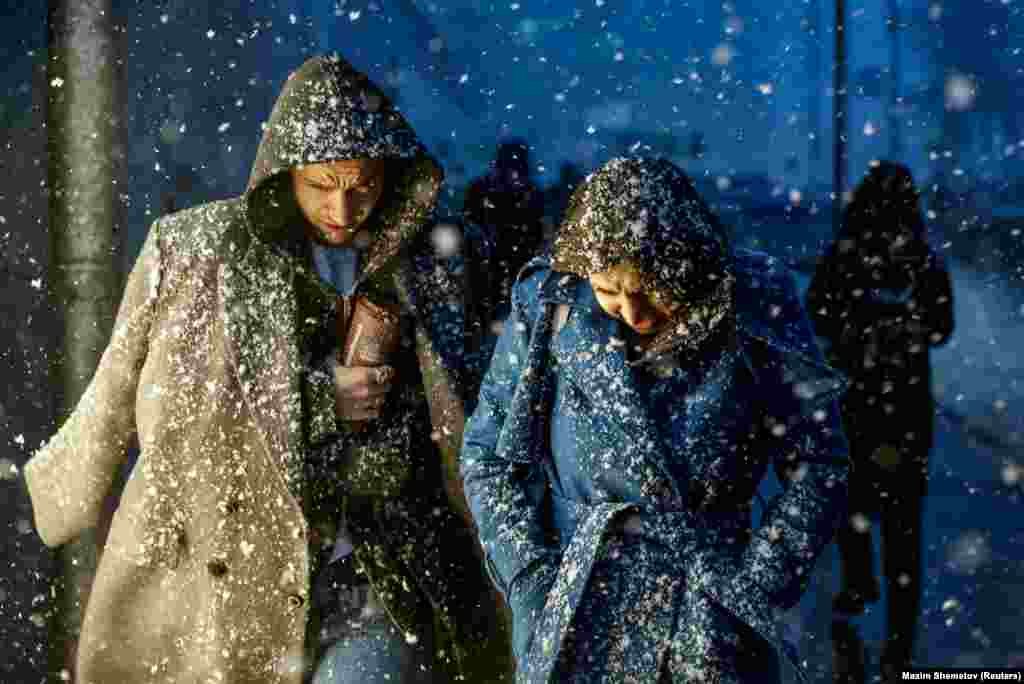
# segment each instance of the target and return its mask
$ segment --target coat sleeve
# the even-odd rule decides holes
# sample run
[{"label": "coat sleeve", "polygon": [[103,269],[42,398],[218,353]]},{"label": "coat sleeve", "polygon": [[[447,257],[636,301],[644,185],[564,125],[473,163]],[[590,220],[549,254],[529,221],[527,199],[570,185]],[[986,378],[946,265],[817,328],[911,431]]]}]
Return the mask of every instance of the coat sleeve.
[{"label": "coat sleeve", "polygon": [[[505,323],[481,387],[476,409],[467,423],[463,441],[461,467],[468,499],[492,579],[505,596],[514,618],[513,650],[520,659],[528,648],[531,635],[530,625],[535,624],[557,574],[561,556],[557,548],[547,541],[542,518],[542,510],[546,481],[542,468],[521,454],[528,438],[507,413],[515,395],[528,389],[519,385],[527,357],[529,340],[527,301],[533,299],[530,278],[513,289],[511,314]],[[512,460],[518,454],[522,460]]]},{"label": "coat sleeve", "polygon": [[158,221],[152,227],[127,281],[111,337],[91,381],[70,416],[55,435],[26,464],[24,472],[33,507],[36,527],[43,542],[52,547],[66,543],[99,522],[104,501],[109,492],[118,468],[126,457],[128,444],[136,432],[135,400],[140,374],[147,357],[150,335],[160,289],[162,264]]},{"label": "coat sleeve", "polygon": [[911,324],[919,327],[921,335],[929,346],[940,346],[948,341],[954,331],[954,317],[952,284],[949,272],[944,266],[941,257],[931,254],[927,268],[923,270],[920,284],[913,293],[913,308],[907,313]]},{"label": "coat sleeve", "polygon": [[807,290],[806,299],[807,312],[812,323],[815,334],[822,338],[830,344],[835,344],[840,338],[843,324],[849,308],[846,294],[853,286],[844,286],[842,279],[845,273],[837,256],[837,249],[834,244],[823,259],[818,263]]},{"label": "coat sleeve", "polygon": [[[470,518],[459,475],[458,461],[472,371],[466,356],[467,312],[463,277],[464,260],[459,253],[449,254],[435,250],[435,243],[442,244],[449,240],[458,241],[458,227],[441,223],[430,230],[425,230],[405,254],[404,265],[397,273],[399,292],[415,316],[416,351],[433,429],[431,436],[442,456],[442,477],[450,504],[468,523]],[[452,231],[451,235],[438,234],[439,231]]]},{"label": "coat sleeve", "polygon": [[727,585],[718,589],[721,602],[741,615],[767,624],[773,611],[789,609],[798,602],[807,587],[818,556],[829,543],[847,509],[848,445],[842,430],[837,398],[847,386],[846,381],[826,366],[814,341],[809,321],[798,301],[791,274],[784,279],[781,316],[792,340],[803,340],[803,352],[774,350],[763,363],[760,382],[766,385],[762,390],[769,399],[764,441],[785,490],[771,502],[741,559],[738,571]]}]

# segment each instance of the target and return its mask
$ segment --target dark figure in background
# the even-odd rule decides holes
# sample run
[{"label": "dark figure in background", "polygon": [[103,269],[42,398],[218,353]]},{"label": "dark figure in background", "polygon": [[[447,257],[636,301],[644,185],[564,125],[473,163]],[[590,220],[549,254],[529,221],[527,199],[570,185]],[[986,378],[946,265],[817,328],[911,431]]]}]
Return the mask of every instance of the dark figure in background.
[{"label": "dark figure in background", "polygon": [[511,286],[519,270],[539,250],[543,236],[543,196],[530,177],[530,163],[528,145],[523,141],[516,139],[500,143],[492,172],[473,181],[467,189],[464,204],[465,221],[479,225],[484,237],[491,245],[489,257],[483,269],[474,276],[474,295],[485,298],[483,308],[491,314],[491,320],[502,320],[508,315]]},{"label": "dark figure in background", "polygon": [[[882,162],[873,167],[857,189],[845,215],[840,235],[818,267],[807,294],[807,309],[819,335],[826,343],[828,361],[848,374],[854,384],[840,403],[854,467],[850,482],[850,516],[838,534],[843,586],[833,605],[839,615],[857,615],[880,597],[880,587],[873,570],[870,520],[876,514],[881,517],[882,565],[887,584],[887,638],[881,662],[884,672],[910,666],[921,596],[922,557],[921,550],[922,503],[926,492],[929,454],[933,440],[933,405],[929,348],[946,342],[954,328],[951,282],[939,256],[928,247],[916,189],[909,169],[896,163]],[[855,636],[847,622],[839,621],[834,637]]]},{"label": "dark figure in background", "polygon": [[562,219],[568,206],[572,194],[578,186],[582,184],[586,176],[578,166],[572,162],[565,161],[560,165],[558,180],[544,191],[543,243],[545,247],[544,252],[552,244],[555,236],[556,230]]}]

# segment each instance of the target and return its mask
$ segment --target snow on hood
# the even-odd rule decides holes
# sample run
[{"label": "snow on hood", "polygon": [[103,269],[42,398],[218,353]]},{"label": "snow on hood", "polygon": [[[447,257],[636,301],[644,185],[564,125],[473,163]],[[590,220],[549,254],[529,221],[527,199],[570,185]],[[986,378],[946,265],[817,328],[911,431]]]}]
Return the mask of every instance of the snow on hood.
[{"label": "snow on hood", "polygon": [[[294,222],[300,220],[287,173],[298,165],[364,158],[390,161],[388,189],[365,226],[372,238],[365,269],[370,273],[396,254],[424,225],[435,206],[443,175],[440,166],[429,156],[410,125],[377,85],[338,55],[312,57],[289,76],[278,97],[264,131],[249,179],[246,203],[256,237],[269,244],[296,239],[302,232]],[[266,215],[284,216],[283,220],[265,220]]]},{"label": "snow on hood", "polygon": [[650,345],[648,354],[653,356],[682,345],[695,350],[733,310],[733,272],[731,250],[724,227],[705,204],[684,172],[667,160],[644,158],[614,158],[594,173],[574,192],[565,218],[556,237],[552,253],[552,269],[586,278],[626,260],[638,263],[645,289],[660,289],[686,305],[676,323]]}]

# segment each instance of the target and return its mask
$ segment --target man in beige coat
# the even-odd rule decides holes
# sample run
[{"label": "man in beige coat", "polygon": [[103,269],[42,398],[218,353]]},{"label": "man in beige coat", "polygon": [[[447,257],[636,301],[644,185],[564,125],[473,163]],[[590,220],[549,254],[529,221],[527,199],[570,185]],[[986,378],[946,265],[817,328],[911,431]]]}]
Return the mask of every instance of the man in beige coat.
[{"label": "man in beige coat", "polygon": [[[95,524],[134,434],[142,449],[114,516],[84,619],[75,674],[78,684],[207,683],[300,683],[316,657],[316,612],[310,585],[343,519],[359,571],[367,577],[394,626],[412,643],[427,635],[438,672],[465,681],[502,681],[508,674],[507,650],[491,592],[470,534],[456,513],[463,505],[452,473],[461,431],[461,295],[432,251],[428,226],[443,174],[375,84],[338,57],[311,59],[288,79],[268,122],[246,194],[164,216],[153,225],[126,286],[112,338],[89,387],[70,418],[24,469],[39,533],[49,546],[59,546]],[[329,333],[338,299],[312,269],[311,242],[318,232],[296,204],[296,169],[339,162],[386,166],[385,184],[358,225],[368,242],[354,292],[398,305],[404,333],[389,375],[311,364]],[[345,419],[376,417],[366,429],[350,429]]]}]

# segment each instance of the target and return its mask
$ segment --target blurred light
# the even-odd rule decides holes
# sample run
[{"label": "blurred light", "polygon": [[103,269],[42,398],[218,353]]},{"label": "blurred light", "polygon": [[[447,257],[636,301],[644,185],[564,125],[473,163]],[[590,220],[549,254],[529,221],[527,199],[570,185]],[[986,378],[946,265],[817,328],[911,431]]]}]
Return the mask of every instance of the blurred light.
[{"label": "blurred light", "polygon": [[437,257],[443,259],[451,257],[455,255],[459,252],[461,240],[461,236],[459,231],[454,225],[443,223],[435,227],[432,233],[432,242]]},{"label": "blurred light", "polygon": [[529,38],[535,36],[539,30],[539,25],[536,20],[527,18],[521,21],[518,28],[520,32]]},{"label": "blurred light", "polygon": [[976,85],[970,77],[963,74],[953,74],[947,80],[945,86],[945,97],[946,109],[954,111],[965,111],[973,107],[976,96]]},{"label": "blurred light", "polygon": [[717,46],[712,53],[712,62],[717,66],[726,66],[730,63],[734,56],[733,48],[729,45],[724,43]]},{"label": "blurred light", "polygon": [[19,470],[16,464],[10,459],[2,458],[4,459],[0,459],[0,481],[5,480],[12,480],[17,478]]},{"label": "blurred light", "polygon": [[1002,478],[1005,485],[1011,486],[1016,484],[1021,481],[1024,468],[1014,463],[1010,463],[1005,465],[1002,471]]},{"label": "blurred light", "polygon": [[948,549],[948,562],[952,567],[954,571],[960,574],[971,574],[991,561],[991,550],[985,536],[977,531],[967,531],[954,542]]},{"label": "blurred light", "polygon": [[851,526],[859,533],[864,534],[869,532],[871,526],[870,521],[863,513],[856,513],[850,517]]},{"label": "blurred light", "polygon": [[164,144],[172,145],[178,142],[181,137],[180,125],[176,122],[171,120],[166,120],[160,128],[159,135]]},{"label": "blurred light", "polygon": [[874,136],[878,130],[876,126],[873,122],[869,120],[865,124],[863,128],[863,132],[865,136]]}]

